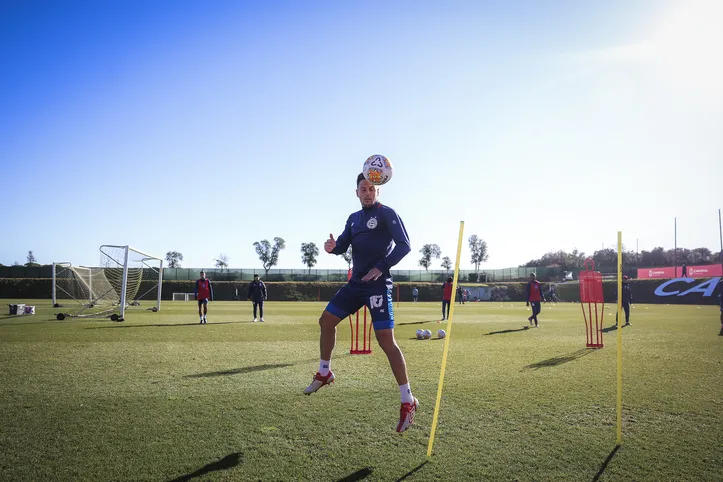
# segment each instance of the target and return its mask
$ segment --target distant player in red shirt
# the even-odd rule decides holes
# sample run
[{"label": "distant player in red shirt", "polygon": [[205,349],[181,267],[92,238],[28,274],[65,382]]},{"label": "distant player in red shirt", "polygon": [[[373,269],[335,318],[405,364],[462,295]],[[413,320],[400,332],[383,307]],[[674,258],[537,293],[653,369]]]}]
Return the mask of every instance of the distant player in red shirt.
[{"label": "distant player in red shirt", "polygon": [[528,320],[532,326],[534,320],[534,327],[539,328],[537,316],[541,310],[541,303],[544,299],[542,295],[542,286],[536,279],[536,273],[530,273],[530,280],[526,286],[526,306],[531,306],[532,310],[532,316],[528,318]]},{"label": "distant player in red shirt", "polygon": [[207,305],[209,301],[213,301],[213,289],[210,280],[206,278],[205,271],[200,271],[200,278],[196,281],[194,290],[195,298],[198,302],[198,309],[200,320],[200,324],[207,324]]},{"label": "distant player in red shirt", "polygon": [[452,294],[453,286],[453,277],[448,277],[448,278],[442,287],[443,289],[442,312],[442,321],[449,319],[449,314]]}]

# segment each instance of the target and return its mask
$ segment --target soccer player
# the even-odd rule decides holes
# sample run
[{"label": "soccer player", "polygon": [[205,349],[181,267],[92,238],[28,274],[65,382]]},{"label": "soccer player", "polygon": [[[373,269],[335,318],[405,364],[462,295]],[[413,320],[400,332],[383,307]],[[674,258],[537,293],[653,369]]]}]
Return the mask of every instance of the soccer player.
[{"label": "soccer player", "polygon": [[198,303],[198,308],[200,320],[200,324],[207,324],[207,305],[209,301],[213,301],[213,289],[210,280],[206,278],[205,271],[200,271],[200,279],[197,280],[195,284],[194,296]]},{"label": "soccer player", "polygon": [[630,305],[632,301],[632,294],[628,276],[624,275],[622,282],[622,307],[625,313],[626,323],[625,321],[625,326],[631,325],[629,320],[630,318]]},{"label": "soccer player", "polygon": [[413,301],[415,303],[417,303],[419,294],[418,290],[415,286],[412,291]]},{"label": "soccer player", "polygon": [[532,326],[534,320],[534,327],[539,328],[539,325],[537,317],[541,310],[541,301],[543,300],[541,284],[536,279],[536,274],[531,272],[529,276],[530,280],[526,286],[526,306],[531,306],[532,312],[532,316],[528,318],[528,320]]},{"label": "soccer player", "polygon": [[260,322],[265,322],[263,309],[264,302],[267,298],[267,292],[265,284],[260,279],[259,274],[254,274],[254,280],[250,283],[248,291],[247,299],[251,299],[253,303],[253,313],[254,317],[253,322],[258,322],[257,313],[257,307],[259,310]]},{"label": "soccer player", "polygon": [[405,359],[394,338],[394,320],[392,290],[393,284],[390,269],[411,251],[408,235],[401,219],[393,209],[378,202],[379,188],[365,179],[362,173],[357,178],[356,194],[360,201],[362,209],[351,214],[347,220],[344,230],[336,241],[331,233],[324,245],[325,252],[338,255],[345,253],[348,247],[352,246],[353,267],[351,280],[333,296],[320,318],[320,363],[318,371],[304,393],[311,394],[334,381],[335,376],[330,369],[330,362],[336,339],[336,327],[340,321],[365,306],[369,309],[377,341],[387,357],[400,390],[401,400],[400,418],[396,428],[396,432],[403,432],[413,423],[419,402],[412,394],[409,383]]},{"label": "soccer player", "polygon": [[448,277],[446,281],[442,287],[443,291],[442,310],[442,321],[446,321],[449,317],[449,313],[450,309],[453,286],[453,277]]}]

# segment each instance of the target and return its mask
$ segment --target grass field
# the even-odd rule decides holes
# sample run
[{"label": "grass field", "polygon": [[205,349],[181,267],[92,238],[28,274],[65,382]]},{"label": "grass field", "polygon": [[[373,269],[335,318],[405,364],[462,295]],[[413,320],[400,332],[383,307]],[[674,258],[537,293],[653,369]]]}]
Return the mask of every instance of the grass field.
[{"label": "grass field", "polygon": [[[412,387],[421,404],[416,423],[403,435],[394,432],[399,410],[399,394],[386,360],[376,344],[372,356],[349,356],[349,323],[341,324],[333,366],[338,382],[308,397],[301,394],[318,367],[318,319],[323,303],[267,303],[266,324],[251,323],[250,303],[211,302],[208,325],[199,326],[194,302],[165,302],[160,313],[140,312],[128,314],[124,323],[70,319],[55,322],[49,300],[35,301],[38,315],[0,317],[0,480],[402,480],[583,481],[587,480],[720,481],[723,476],[723,337],[719,337],[718,307],[638,305],[632,313],[632,326],[623,329],[624,348],[623,445],[615,452],[615,330],[607,329],[604,350],[584,349],[584,329],[579,304],[543,305],[540,329],[527,329],[525,304],[471,303],[456,308],[443,398],[432,459],[425,460],[444,341],[412,339],[417,328],[437,329],[438,303],[403,303],[397,309],[397,339],[406,356]],[[611,327],[614,314],[604,324]]]}]

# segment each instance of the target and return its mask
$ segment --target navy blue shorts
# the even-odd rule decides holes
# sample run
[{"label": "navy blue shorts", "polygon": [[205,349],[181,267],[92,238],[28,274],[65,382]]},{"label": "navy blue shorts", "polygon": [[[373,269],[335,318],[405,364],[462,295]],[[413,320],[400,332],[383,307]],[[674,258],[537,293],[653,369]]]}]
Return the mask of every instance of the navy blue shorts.
[{"label": "navy blue shorts", "polygon": [[385,280],[377,280],[376,282],[366,283],[351,280],[337,292],[328,304],[326,310],[336,317],[343,319],[356,312],[365,305],[370,311],[373,326],[375,330],[390,329],[394,327],[394,320],[392,290],[392,282]]}]

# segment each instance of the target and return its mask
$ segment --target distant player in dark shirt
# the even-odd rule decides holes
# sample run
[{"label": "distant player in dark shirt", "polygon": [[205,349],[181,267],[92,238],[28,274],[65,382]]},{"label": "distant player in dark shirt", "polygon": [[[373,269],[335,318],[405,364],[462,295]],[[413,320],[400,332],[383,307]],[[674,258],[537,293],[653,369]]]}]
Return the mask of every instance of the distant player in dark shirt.
[{"label": "distant player in dark shirt", "polygon": [[442,321],[448,320],[449,316],[451,301],[453,286],[453,277],[448,277],[446,282],[442,286],[443,291],[442,310]]},{"label": "distant player in dark shirt", "polygon": [[198,303],[198,309],[200,320],[200,324],[207,324],[207,305],[209,301],[213,301],[213,289],[210,280],[206,278],[205,271],[200,271],[200,279],[197,280],[195,284],[194,296]]},{"label": "distant player in dark shirt", "polygon": [[336,241],[331,233],[324,245],[326,253],[341,255],[352,245],[353,268],[351,280],[332,297],[320,319],[320,363],[318,371],[304,393],[311,394],[333,381],[335,377],[330,368],[330,361],[336,338],[336,327],[338,323],[364,306],[370,311],[377,341],[387,357],[399,387],[402,401],[399,421],[395,431],[403,433],[412,423],[419,403],[410,390],[405,359],[394,337],[394,322],[391,268],[411,251],[409,239],[401,219],[393,209],[378,203],[379,188],[358,174],[356,194],[362,204],[362,209],[349,215],[343,232]]},{"label": "distant player in dark shirt", "polygon": [[253,322],[257,322],[257,309],[259,310],[260,322],[264,322],[264,302],[267,298],[267,292],[266,285],[260,279],[259,275],[255,273],[254,279],[249,286],[247,298],[252,300],[253,304],[253,315],[254,317]]},{"label": "distant player in dark shirt", "polygon": [[541,310],[541,303],[543,300],[541,284],[536,279],[536,273],[530,273],[530,280],[526,286],[526,306],[531,306],[532,312],[532,316],[528,318],[528,320],[532,326],[534,321],[534,327],[539,328],[539,325],[537,317]]},{"label": "distant player in dark shirt", "polygon": [[[625,275],[622,280],[622,295],[621,304],[625,314],[626,321],[625,326],[631,325],[630,320],[630,308],[632,301],[632,296],[631,287],[629,283],[629,277]],[[616,315],[616,323],[617,321],[617,313]]]}]

